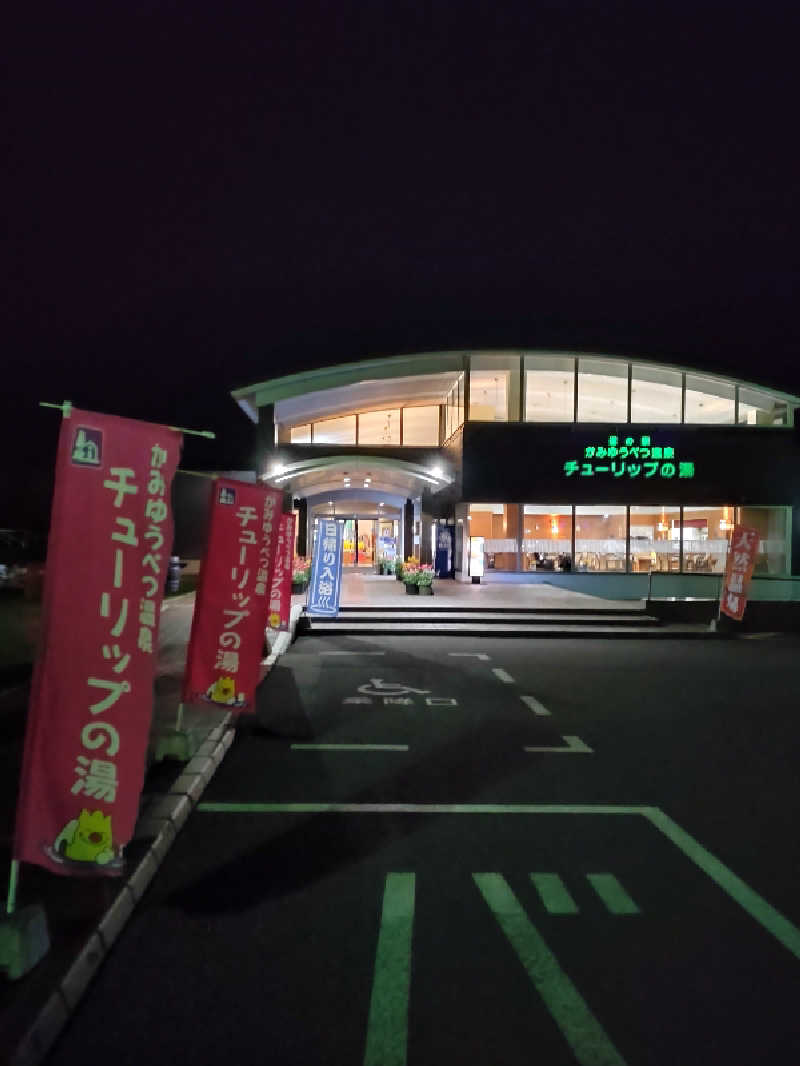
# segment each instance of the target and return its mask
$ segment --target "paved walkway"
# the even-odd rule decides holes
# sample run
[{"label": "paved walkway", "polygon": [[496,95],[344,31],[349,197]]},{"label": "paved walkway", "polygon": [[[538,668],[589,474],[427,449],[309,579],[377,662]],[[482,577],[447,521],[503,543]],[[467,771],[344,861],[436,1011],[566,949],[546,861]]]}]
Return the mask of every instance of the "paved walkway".
[{"label": "paved walkway", "polygon": [[574,609],[607,607],[633,611],[645,606],[643,600],[610,600],[544,584],[474,584],[452,580],[437,579],[434,583],[434,597],[420,596],[407,599],[404,585],[393,576],[380,576],[370,572],[344,571],[341,598],[341,606],[365,606],[388,607],[407,603],[415,609],[440,609],[445,606],[458,606],[472,609],[505,607],[516,608]]}]

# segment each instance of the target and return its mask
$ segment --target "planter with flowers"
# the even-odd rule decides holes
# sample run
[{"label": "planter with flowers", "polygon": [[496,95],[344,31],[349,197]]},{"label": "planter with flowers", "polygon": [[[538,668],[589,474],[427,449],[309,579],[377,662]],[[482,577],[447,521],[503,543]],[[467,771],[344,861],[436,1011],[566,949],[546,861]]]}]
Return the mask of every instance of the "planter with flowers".
[{"label": "planter with flowers", "polygon": [[417,586],[420,595],[433,595],[433,584],[434,572],[431,566],[422,566],[417,575]]},{"label": "planter with flowers", "polygon": [[394,564],[394,570],[395,576],[398,581],[402,581],[404,568],[402,561],[403,560],[397,559]]},{"label": "planter with flowers", "polygon": [[292,578],[292,584],[291,588],[292,594],[302,594],[306,591],[309,580],[311,563],[310,558],[300,557],[295,557],[293,561]]},{"label": "planter with flowers", "polygon": [[419,595],[419,585],[418,583],[419,571],[418,567],[407,562],[404,566],[402,577],[405,587],[405,591],[407,595]]}]

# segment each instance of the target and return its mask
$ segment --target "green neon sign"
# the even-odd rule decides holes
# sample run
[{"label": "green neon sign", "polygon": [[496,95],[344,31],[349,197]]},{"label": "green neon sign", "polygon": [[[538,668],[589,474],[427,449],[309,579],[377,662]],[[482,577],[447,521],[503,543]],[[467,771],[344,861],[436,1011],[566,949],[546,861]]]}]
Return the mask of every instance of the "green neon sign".
[{"label": "green neon sign", "polygon": [[637,442],[634,437],[625,437],[623,444],[616,435],[610,435],[606,443],[585,445],[583,459],[570,459],[565,462],[563,469],[566,477],[609,476],[615,478],[641,478],[648,479],[657,476],[664,479],[670,479],[676,476],[680,479],[690,479],[695,477],[695,464],[693,460],[682,460],[676,456],[674,445],[652,445],[650,435],[642,435]]}]

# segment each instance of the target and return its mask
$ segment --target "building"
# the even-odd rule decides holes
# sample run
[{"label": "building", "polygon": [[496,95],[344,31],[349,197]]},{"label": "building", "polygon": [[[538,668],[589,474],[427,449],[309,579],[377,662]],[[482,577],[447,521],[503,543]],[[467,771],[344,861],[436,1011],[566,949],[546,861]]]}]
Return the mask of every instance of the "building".
[{"label": "building", "polygon": [[256,426],[260,477],[290,494],[298,517],[297,554],[307,554],[319,516],[334,514],[345,522],[345,566],[372,567],[379,558],[416,556],[429,563],[451,537],[451,572],[456,579],[470,580],[470,546],[483,545],[483,581],[550,582],[605,596],[715,596],[735,522],[756,526],[761,537],[752,597],[800,600],[800,530],[800,443],[793,418],[800,399],[762,386],[681,367],[609,355],[529,351],[433,351],[357,362],[282,377],[234,390],[233,397]]}]

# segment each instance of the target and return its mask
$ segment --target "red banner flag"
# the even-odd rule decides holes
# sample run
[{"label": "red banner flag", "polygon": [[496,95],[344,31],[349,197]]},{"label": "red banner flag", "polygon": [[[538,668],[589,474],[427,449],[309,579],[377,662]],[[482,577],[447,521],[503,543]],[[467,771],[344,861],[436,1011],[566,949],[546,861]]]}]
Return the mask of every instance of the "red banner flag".
[{"label": "red banner flag", "polygon": [[753,569],[760,539],[758,530],[736,524],[732,533],[725,575],[721,591],[720,610],[734,620],[741,621],[745,609],[749,584]]},{"label": "red banner flag", "polygon": [[273,630],[287,631],[289,627],[289,620],[291,604],[291,590],[294,549],[295,514],[282,514],[280,521],[278,543],[275,555],[274,571],[270,589],[269,614],[269,627]]},{"label": "red banner flag", "polygon": [[282,492],[255,484],[220,478],[214,483],[207,549],[202,566],[191,632],[183,694],[184,702],[209,702],[237,711],[254,710],[254,699],[266,629],[269,591],[282,504]]},{"label": "red banner flag", "polygon": [[131,838],[137,818],[151,722],[159,616],[173,533],[169,492],[181,450],[182,434],[162,426],[74,409],[61,425],[46,566],[40,645],[32,682],[17,814],[14,857],[60,873],[120,874],[123,866],[123,848]]}]

